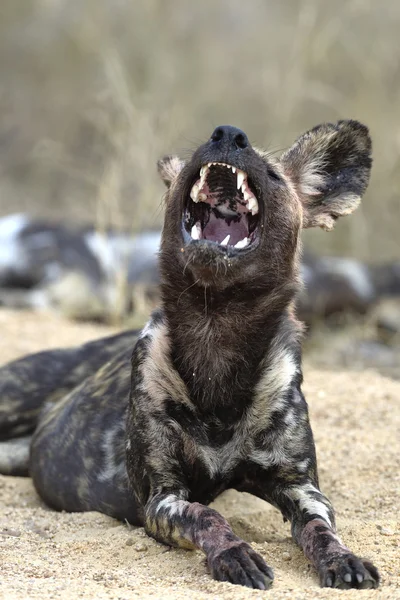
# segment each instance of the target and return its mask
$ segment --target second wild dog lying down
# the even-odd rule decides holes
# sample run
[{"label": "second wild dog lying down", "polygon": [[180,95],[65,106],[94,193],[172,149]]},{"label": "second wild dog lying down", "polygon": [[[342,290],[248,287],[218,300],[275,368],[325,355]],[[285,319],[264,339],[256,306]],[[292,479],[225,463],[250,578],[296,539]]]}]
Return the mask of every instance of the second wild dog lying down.
[{"label": "second wild dog lying down", "polygon": [[[274,579],[272,570],[250,545],[236,536],[223,516],[206,506],[226,488],[249,492],[273,504],[291,524],[293,537],[316,568],[322,586],[341,588],[374,588],[379,584],[378,570],[368,561],[355,557],[336,534],[333,507],[319,489],[315,451],[302,385],[301,348],[302,327],[295,317],[294,301],[299,287],[300,228],[315,226],[332,229],[338,217],[353,212],[367,186],[371,164],[371,144],[367,128],[356,121],[341,121],[336,124],[323,124],[302,135],[278,161],[252,147],[243,131],[229,126],[218,127],[186,164],[174,156],[159,162],[160,173],[168,188],[160,257],[162,305],[139,335],[129,332],[72,350],[41,353],[9,364],[0,371],[2,449],[0,454],[3,471],[20,472],[29,469],[40,496],[54,509],[70,511],[97,510],[144,527],[149,535],[168,545],[202,549],[214,579],[266,590]],[[33,433],[29,466],[26,453],[17,459],[14,436]]]}]

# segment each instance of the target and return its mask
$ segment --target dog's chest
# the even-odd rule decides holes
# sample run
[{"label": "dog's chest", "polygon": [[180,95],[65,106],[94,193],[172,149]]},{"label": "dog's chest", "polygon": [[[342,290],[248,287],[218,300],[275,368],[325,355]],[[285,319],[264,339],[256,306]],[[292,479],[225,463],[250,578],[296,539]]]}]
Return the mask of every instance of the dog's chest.
[{"label": "dog's chest", "polygon": [[234,438],[232,440],[218,447],[213,447],[206,444],[196,444],[195,449],[195,459],[188,468],[188,478],[191,500],[207,504],[213,500],[223,491],[231,487],[231,482],[237,479],[237,474],[244,461],[244,457],[250,452],[250,446],[246,449],[247,444]]}]

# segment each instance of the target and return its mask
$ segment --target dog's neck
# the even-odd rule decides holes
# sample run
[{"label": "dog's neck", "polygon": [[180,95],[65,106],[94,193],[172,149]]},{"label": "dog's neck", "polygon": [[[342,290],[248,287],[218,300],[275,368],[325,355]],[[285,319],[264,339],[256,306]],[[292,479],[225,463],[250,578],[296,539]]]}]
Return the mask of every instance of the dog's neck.
[{"label": "dog's neck", "polygon": [[[200,410],[208,412],[224,407],[224,419],[227,409],[232,416],[243,411],[261,372],[260,365],[264,361],[274,340],[281,335],[282,324],[288,327],[287,314],[295,293],[295,285],[289,281],[279,289],[269,290],[244,286],[235,286],[222,292],[182,280],[181,286],[162,284],[163,309],[166,319],[170,341],[171,357],[173,364],[186,384],[190,397]],[[293,334],[297,336],[296,323],[293,320]]]}]

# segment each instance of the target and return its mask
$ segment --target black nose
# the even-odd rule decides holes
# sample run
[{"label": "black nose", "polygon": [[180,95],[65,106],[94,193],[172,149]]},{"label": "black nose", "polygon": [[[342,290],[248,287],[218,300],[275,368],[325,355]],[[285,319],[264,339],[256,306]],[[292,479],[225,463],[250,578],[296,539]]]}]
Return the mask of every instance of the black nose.
[{"label": "black nose", "polygon": [[242,149],[246,148],[249,144],[248,138],[244,132],[237,128],[230,126],[218,126],[214,131],[211,137],[211,141],[216,144],[218,143],[225,146],[226,145],[231,148],[238,149]]}]

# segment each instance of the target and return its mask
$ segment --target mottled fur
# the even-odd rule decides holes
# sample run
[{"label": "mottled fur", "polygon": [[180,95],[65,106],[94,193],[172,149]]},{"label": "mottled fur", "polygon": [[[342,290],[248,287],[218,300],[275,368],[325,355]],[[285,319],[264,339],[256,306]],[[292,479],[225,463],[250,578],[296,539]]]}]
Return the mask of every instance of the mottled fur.
[{"label": "mottled fur", "polygon": [[[159,170],[168,187],[160,260],[162,304],[137,339],[131,332],[65,354],[49,353],[26,358],[0,371],[3,405],[3,432],[10,426],[10,414],[24,415],[13,426],[36,427],[32,440],[30,469],[37,491],[53,508],[68,510],[98,510],[143,526],[153,538],[170,545],[204,550],[211,573],[217,579],[260,589],[269,588],[274,575],[261,556],[233,533],[225,518],[206,506],[227,487],[251,493],[275,505],[291,523],[293,536],[318,571],[322,585],[334,587],[376,587],[380,578],[374,566],[353,556],[336,535],[333,507],[319,489],[314,442],[309,422],[307,404],[302,393],[301,344],[302,327],[295,318],[294,304],[299,285],[300,227],[315,225],[330,228],[338,216],[352,211],[367,184],[370,165],[370,140],[366,128],[352,120],[332,125],[326,124],[306,133],[277,163],[252,148],[243,132],[229,127],[220,127],[186,164],[173,157],[159,162]],[[213,161],[225,162],[247,172],[260,207],[257,242],[243,251],[204,240],[192,240],[183,230],[182,218],[191,187],[203,165]],[[54,398],[58,388],[43,373],[45,359],[57,376],[63,397],[44,408],[37,423],[39,404]],[[34,401],[32,410],[26,396],[25,381]],[[7,380],[13,393],[6,395]],[[129,347],[134,350],[129,366]]]}]

